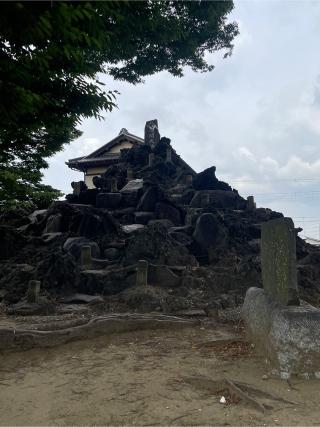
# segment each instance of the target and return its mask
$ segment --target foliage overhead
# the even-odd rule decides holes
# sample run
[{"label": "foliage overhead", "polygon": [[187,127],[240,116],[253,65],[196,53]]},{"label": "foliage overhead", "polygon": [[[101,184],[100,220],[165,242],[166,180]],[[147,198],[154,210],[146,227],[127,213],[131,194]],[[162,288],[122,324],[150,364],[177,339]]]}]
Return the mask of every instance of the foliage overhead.
[{"label": "foliage overhead", "polygon": [[[0,2],[0,142],[1,146],[0,175],[9,170],[18,176],[26,166],[32,164],[31,171],[39,171],[47,166],[46,159],[81,134],[77,128],[82,119],[92,117],[100,119],[104,111],[111,111],[115,106],[116,91],[107,90],[98,77],[99,73],[106,73],[117,79],[135,84],[141,82],[143,77],[165,70],[176,76],[183,76],[183,67],[188,66],[195,71],[207,72],[214,68],[205,61],[205,52],[225,51],[225,56],[230,55],[233,47],[232,42],[238,31],[237,24],[228,22],[227,16],[233,8],[233,1],[171,1],[150,0],[146,1],[56,1]],[[41,179],[41,175],[26,178],[26,182],[37,186]],[[0,187],[7,181],[0,177]]]}]

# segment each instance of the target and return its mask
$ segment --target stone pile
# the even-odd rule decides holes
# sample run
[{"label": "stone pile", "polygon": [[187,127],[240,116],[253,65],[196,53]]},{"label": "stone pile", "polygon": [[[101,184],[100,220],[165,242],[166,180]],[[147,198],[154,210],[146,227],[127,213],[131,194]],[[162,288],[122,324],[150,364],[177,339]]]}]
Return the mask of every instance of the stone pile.
[{"label": "stone pile", "polygon": [[[217,179],[214,166],[198,174],[173,150],[170,139],[160,136],[156,120],[146,123],[145,144],[122,150],[118,164],[110,166],[104,174],[93,179],[95,189],[88,189],[84,182],[72,183],[73,193],[66,197],[66,201],[53,203],[48,209],[31,213],[15,211],[0,218],[0,296],[7,306],[18,303],[26,295],[29,280],[41,281],[41,293],[54,304],[61,297],[74,293],[102,294],[111,310],[124,310],[175,312],[191,309],[206,310],[211,305],[224,308],[241,304],[248,287],[261,285],[260,252],[261,224],[283,216],[269,209],[257,208],[252,196],[246,200],[226,183]],[[296,238],[300,294],[313,302],[320,297],[320,251]],[[140,261],[148,262],[148,286],[137,286],[135,281]]]}]

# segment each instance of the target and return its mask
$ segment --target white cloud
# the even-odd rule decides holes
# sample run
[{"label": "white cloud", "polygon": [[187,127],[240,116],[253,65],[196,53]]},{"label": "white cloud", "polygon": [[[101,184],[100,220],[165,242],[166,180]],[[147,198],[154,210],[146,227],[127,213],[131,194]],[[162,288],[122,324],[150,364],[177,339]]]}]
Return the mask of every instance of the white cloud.
[{"label": "white cloud", "polygon": [[255,156],[253,154],[247,147],[242,146],[237,149],[237,154],[236,152],[235,156],[240,156],[240,158],[245,158],[251,161],[256,162]]},{"label": "white cloud", "polygon": [[96,150],[104,144],[99,138],[95,138],[93,137],[91,138],[84,138],[82,142],[78,151],[79,156],[83,156],[87,155]]},{"label": "white cloud", "polygon": [[[232,184],[242,192],[251,194],[270,193],[287,193],[316,190],[320,183],[316,181],[320,175],[320,152],[319,148],[320,126],[319,80],[320,56],[315,54],[318,50],[320,10],[320,2],[254,2],[236,1],[235,8],[230,19],[239,21],[241,34],[235,41],[234,55],[227,59],[221,59],[221,55],[212,55],[209,61],[217,66],[212,73],[196,74],[188,69],[182,79],[172,77],[166,72],[146,78],[146,84],[134,86],[101,76],[108,89],[118,89],[121,94],[118,98],[119,109],[107,114],[105,121],[86,120],[82,125],[83,135],[79,140],[72,143],[50,160],[51,167],[45,174],[47,182],[68,192],[70,188],[70,181],[81,178],[81,174],[68,170],[64,163],[67,159],[87,154],[113,138],[123,127],[142,137],[145,120],[158,118],[161,134],[172,139],[172,144],[179,154],[197,171],[213,165],[217,165],[217,176]],[[277,197],[270,201],[267,197],[262,202],[289,215],[308,216],[320,208],[320,200],[289,200]],[[297,177],[307,181],[294,181]]]}]

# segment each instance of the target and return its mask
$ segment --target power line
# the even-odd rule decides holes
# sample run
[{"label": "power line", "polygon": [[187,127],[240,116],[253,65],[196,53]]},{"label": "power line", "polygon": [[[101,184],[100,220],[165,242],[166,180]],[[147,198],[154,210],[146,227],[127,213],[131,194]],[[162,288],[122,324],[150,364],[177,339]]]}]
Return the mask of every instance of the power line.
[{"label": "power line", "polygon": [[263,195],[261,196],[268,195],[277,195],[281,196],[288,195],[303,195],[320,194],[320,191],[306,191],[304,192],[271,192],[259,193],[255,193],[255,196],[258,196]]},{"label": "power line", "polygon": [[320,178],[300,178],[282,179],[266,179],[262,181],[258,181],[255,179],[235,179],[228,177],[223,177],[223,179],[239,183],[258,183],[279,182],[319,182]]}]

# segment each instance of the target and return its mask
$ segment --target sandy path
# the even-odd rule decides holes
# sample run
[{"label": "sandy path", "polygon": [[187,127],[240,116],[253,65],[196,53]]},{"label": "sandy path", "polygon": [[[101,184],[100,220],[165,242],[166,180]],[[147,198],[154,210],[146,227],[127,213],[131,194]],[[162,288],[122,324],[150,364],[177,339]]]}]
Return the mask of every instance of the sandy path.
[{"label": "sandy path", "polygon": [[[36,349],[19,353],[0,353],[0,425],[287,425],[320,425],[320,383],[316,381],[291,381],[298,390],[290,389],[286,382],[274,379],[262,380],[264,372],[262,361],[250,353],[234,360],[226,354],[222,356],[211,347],[198,346],[200,342],[206,342],[225,335],[226,331],[200,327],[179,330],[143,331],[99,338],[71,343],[53,349]],[[226,376],[233,380],[238,380],[298,403],[293,405],[273,401],[273,408],[263,414],[244,403],[225,405],[219,403],[220,396],[202,386],[198,378],[220,379]]]}]

